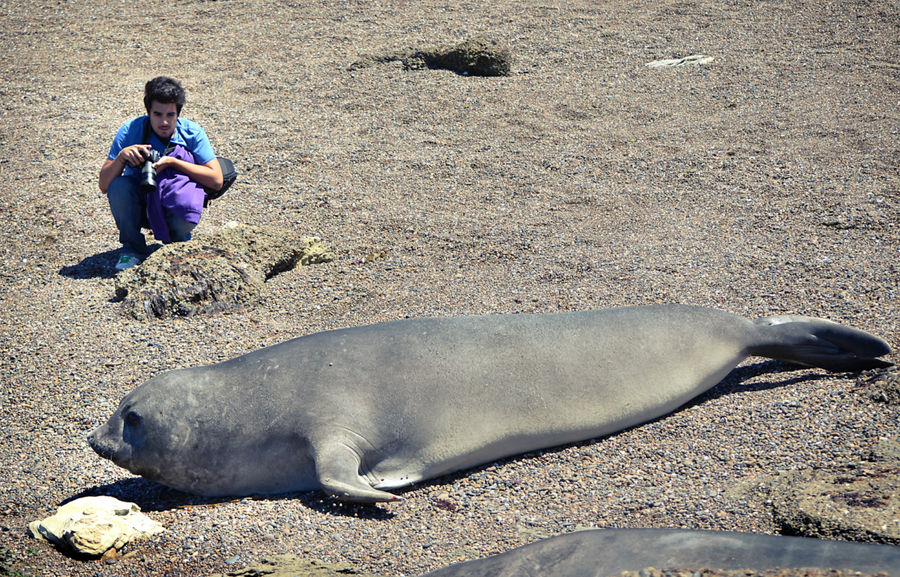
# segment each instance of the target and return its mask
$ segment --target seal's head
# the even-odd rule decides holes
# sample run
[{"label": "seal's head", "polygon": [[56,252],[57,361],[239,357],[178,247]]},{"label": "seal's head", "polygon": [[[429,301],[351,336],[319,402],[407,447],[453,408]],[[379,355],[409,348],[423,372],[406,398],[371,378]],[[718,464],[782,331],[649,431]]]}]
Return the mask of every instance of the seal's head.
[{"label": "seal's head", "polygon": [[155,377],[137,388],[124,398],[115,412],[104,423],[89,434],[88,441],[93,450],[101,456],[132,472],[153,480],[163,480],[163,471],[169,469],[177,457],[178,449],[188,442],[189,427],[182,426],[189,421],[190,403],[186,401],[185,391],[176,392],[172,386],[174,380],[181,380],[176,371]]},{"label": "seal's head", "polygon": [[[197,394],[206,380],[204,375],[193,369],[166,372],[149,380],[124,397],[118,408],[103,425],[98,427],[88,435],[88,442],[96,453],[122,467],[145,478],[178,488],[191,486],[219,466],[216,461],[216,451],[205,451],[206,437],[204,427],[214,415],[209,414],[211,408],[204,397]],[[185,463],[192,463],[194,467],[191,475],[186,473]]]},{"label": "seal's head", "polygon": [[[88,435],[88,442],[96,453],[137,475],[185,492],[210,496],[281,492],[298,487],[315,486],[315,469],[302,433],[295,431],[289,419],[282,420],[288,424],[281,429],[273,425],[278,408],[287,405],[281,397],[261,393],[248,384],[247,377],[239,372],[227,379],[214,367],[197,367],[166,372],[149,380],[124,397],[118,408],[107,421]],[[260,466],[260,461],[273,455],[272,461]]]}]

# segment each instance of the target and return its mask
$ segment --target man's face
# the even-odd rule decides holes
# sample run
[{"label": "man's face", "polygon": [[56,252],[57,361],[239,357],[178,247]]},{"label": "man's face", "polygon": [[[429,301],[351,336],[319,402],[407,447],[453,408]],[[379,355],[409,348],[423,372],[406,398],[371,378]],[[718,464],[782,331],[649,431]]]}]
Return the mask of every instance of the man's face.
[{"label": "man's face", "polygon": [[151,126],[156,135],[164,140],[171,138],[175,131],[178,114],[176,103],[161,103],[154,100],[151,104],[149,115]]}]

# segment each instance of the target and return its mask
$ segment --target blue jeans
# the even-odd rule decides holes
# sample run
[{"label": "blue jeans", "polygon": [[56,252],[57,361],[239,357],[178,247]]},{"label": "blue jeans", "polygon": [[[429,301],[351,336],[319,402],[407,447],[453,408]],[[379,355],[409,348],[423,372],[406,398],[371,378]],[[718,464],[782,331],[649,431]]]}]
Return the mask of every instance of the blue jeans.
[{"label": "blue jeans", "polygon": [[[108,188],[107,195],[113,217],[119,232],[119,239],[122,244],[122,253],[131,255],[143,259],[152,252],[146,243],[142,228],[149,228],[149,224],[146,214],[146,204],[145,195],[139,190],[137,178],[122,175],[114,179]],[[167,212],[166,219],[170,236],[173,242],[182,242],[190,240],[192,231],[196,225]]]}]

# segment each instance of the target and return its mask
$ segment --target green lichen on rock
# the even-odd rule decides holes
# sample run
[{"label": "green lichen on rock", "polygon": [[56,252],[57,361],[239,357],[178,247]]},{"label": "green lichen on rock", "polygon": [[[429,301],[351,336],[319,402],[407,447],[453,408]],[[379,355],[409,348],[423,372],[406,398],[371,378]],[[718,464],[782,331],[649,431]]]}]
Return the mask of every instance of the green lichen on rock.
[{"label": "green lichen on rock", "polygon": [[259,303],[265,294],[265,281],[278,273],[292,269],[298,264],[306,266],[333,260],[333,256],[318,238],[267,228],[248,226],[229,226],[207,235],[200,235],[188,242],[168,244],[156,251],[139,266],[122,272],[116,278],[116,295],[126,313],[140,320],[216,313],[248,307]]},{"label": "green lichen on rock", "polygon": [[[377,577],[371,574],[360,572],[347,563],[328,563],[316,560],[310,560],[288,554],[277,555],[243,569],[228,572],[227,577],[260,577],[264,575],[268,577],[340,577],[344,576],[371,577]],[[210,577],[225,577],[225,575],[214,575]]]},{"label": "green lichen on rock", "polygon": [[462,75],[475,76],[508,76],[511,71],[512,58],[510,50],[494,41],[483,38],[474,38],[457,45],[439,47],[423,50],[406,50],[375,56],[363,56],[351,65],[352,70],[365,68],[377,64],[396,61],[402,62],[406,70],[447,69]]},{"label": "green lichen on rock", "polygon": [[895,522],[900,516],[900,466],[896,463],[875,463],[866,462],[838,465],[825,469],[785,472],[774,479],[769,488],[775,522],[784,534],[900,545],[900,526]]}]

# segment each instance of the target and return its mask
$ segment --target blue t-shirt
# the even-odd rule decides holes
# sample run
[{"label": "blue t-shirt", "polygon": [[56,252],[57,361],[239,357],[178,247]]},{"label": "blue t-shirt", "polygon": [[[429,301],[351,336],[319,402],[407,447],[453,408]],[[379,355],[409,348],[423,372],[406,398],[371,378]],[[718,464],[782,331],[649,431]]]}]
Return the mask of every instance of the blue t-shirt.
[{"label": "blue t-shirt", "polygon": [[[181,145],[193,155],[196,164],[205,164],[217,157],[203,128],[195,122],[185,118],[177,117],[176,130],[170,140],[171,144]],[[119,152],[126,147],[136,144],[142,144],[145,127],[148,121],[148,116],[144,115],[127,122],[120,127],[115,136],[108,155],[109,160],[115,159]],[[161,154],[165,151],[168,143],[163,143],[151,128],[149,134],[149,145]],[[127,164],[123,174],[130,176],[138,175],[141,167],[135,167]]]}]

